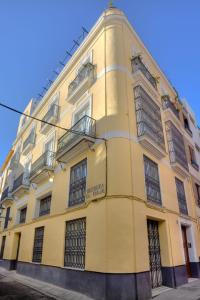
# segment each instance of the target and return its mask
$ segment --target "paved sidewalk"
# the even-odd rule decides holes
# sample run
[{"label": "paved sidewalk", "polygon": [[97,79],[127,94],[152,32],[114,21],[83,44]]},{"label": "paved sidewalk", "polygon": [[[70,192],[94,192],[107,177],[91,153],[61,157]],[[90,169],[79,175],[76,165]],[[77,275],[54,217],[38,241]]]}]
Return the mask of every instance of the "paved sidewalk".
[{"label": "paved sidewalk", "polygon": [[178,299],[185,300],[200,300],[200,280],[198,279],[196,280],[194,280],[189,283],[182,286],[176,289],[172,289],[159,295],[159,296],[152,298],[155,300],[180,300]]},{"label": "paved sidewalk", "polygon": [[[8,271],[0,267],[0,290],[3,287],[8,289],[9,295],[4,297],[0,297],[0,299],[26,299],[27,286],[31,292],[33,297],[28,299],[48,299],[54,300],[52,299],[61,300],[93,300],[86,296],[76,292],[69,290],[64,289],[45,282],[36,280],[16,273],[16,271]],[[24,296],[22,293],[17,297],[12,296],[14,295],[9,296],[12,288],[17,293],[22,285],[24,286]]]}]

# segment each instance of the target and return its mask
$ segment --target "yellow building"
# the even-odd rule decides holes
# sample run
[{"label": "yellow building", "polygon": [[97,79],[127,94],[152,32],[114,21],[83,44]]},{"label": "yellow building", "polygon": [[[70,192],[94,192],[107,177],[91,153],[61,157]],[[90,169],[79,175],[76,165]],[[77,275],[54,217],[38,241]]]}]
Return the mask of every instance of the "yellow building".
[{"label": "yellow building", "polygon": [[[22,115],[20,120],[18,132],[13,145],[14,152],[3,172],[3,191],[1,197],[1,204],[3,208],[1,234],[1,256],[0,265],[8,269],[15,269],[20,273],[86,294],[95,299],[114,300],[150,299],[154,289],[160,286],[176,287],[187,282],[189,277],[200,277],[199,261],[200,247],[197,200],[200,196],[197,192],[200,179],[197,161],[190,159],[188,145],[197,152],[199,140],[194,141],[190,125],[191,120],[177,94],[133,29],[124,14],[118,9],[112,7],[103,13],[88,35],[39,103],[32,99],[25,110],[26,114],[44,121],[40,122]],[[195,130],[199,130],[194,121]]]}]

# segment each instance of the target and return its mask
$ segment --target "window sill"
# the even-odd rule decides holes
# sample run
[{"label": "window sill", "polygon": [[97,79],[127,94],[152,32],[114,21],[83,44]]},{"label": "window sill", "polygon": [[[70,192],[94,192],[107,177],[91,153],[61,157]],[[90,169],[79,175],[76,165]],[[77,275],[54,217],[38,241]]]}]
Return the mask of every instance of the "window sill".
[{"label": "window sill", "polygon": [[71,270],[75,271],[79,271],[83,272],[86,270],[84,269],[78,268],[68,267],[64,266],[63,269]]}]

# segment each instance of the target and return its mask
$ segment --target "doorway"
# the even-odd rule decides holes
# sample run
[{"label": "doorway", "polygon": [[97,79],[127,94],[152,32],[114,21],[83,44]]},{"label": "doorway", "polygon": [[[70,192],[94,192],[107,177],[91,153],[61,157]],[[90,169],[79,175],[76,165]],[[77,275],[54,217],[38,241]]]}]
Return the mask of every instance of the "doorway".
[{"label": "doorway", "polygon": [[147,220],[148,235],[149,245],[149,252],[150,268],[150,272],[152,289],[162,286],[162,273],[161,266],[162,268],[161,261],[160,246],[158,222],[153,220]]},{"label": "doorway", "polygon": [[184,253],[186,268],[188,277],[189,277],[193,276],[191,274],[190,262],[189,255],[188,247],[187,232],[187,227],[185,226],[181,226],[182,235],[183,245]]},{"label": "doorway", "polygon": [[13,268],[15,271],[17,268],[17,266],[19,254],[20,247],[21,237],[21,233],[17,233],[16,235],[17,235],[16,239],[17,237],[17,249],[15,262]]}]

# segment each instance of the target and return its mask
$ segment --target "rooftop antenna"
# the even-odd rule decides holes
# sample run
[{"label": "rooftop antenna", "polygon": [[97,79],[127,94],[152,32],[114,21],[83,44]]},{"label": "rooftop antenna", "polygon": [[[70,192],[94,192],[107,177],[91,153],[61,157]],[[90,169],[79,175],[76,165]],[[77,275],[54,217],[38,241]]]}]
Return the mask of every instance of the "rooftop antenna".
[{"label": "rooftop antenna", "polygon": [[114,8],[114,5],[112,0],[110,0],[108,3],[108,7],[110,8]]}]

